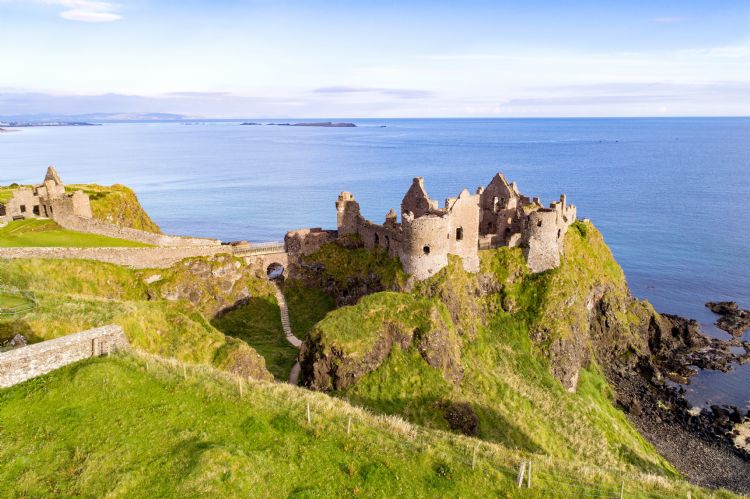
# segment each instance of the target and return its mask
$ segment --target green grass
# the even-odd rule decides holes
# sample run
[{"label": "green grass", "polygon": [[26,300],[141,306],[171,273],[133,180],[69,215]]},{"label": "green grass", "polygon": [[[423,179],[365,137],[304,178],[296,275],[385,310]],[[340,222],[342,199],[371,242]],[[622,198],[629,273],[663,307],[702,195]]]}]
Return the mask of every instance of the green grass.
[{"label": "green grass", "polygon": [[0,292],[0,312],[10,310],[26,307],[32,305],[32,303],[29,299],[19,295]]},{"label": "green grass", "polygon": [[33,343],[108,324],[117,324],[123,327],[131,345],[144,351],[195,363],[211,364],[244,375],[266,378],[271,376],[265,371],[263,358],[243,343],[233,340],[212,326],[196,308],[187,302],[156,299],[136,271],[115,265],[94,261],[65,259],[60,260],[28,259],[0,260],[0,289],[13,289],[17,292],[33,292],[38,306],[22,316],[0,316],[0,342],[21,333]]},{"label": "green grass", "polygon": [[[586,492],[617,495],[624,482],[626,497],[655,497],[659,494],[700,497],[701,490],[683,483],[639,474],[625,474],[553,460],[438,431],[423,430],[399,420],[374,415],[327,396],[280,384],[245,382],[241,397],[237,378],[202,367],[173,365],[151,356],[132,355],[87,360],[0,392],[0,478],[4,495],[30,497],[60,496],[157,497],[342,497],[476,497],[480,496],[527,497],[569,497]],[[519,461],[530,459],[535,463],[532,489],[517,489],[514,480]],[[305,419],[309,404],[312,421]]]},{"label": "green grass", "polygon": [[160,234],[160,228],[151,219],[141,206],[134,191],[123,185],[102,186],[93,184],[66,185],[66,191],[70,192],[78,190],[83,190],[85,194],[89,195],[93,216],[98,219],[121,226]]},{"label": "green grass", "polygon": [[303,340],[307,337],[310,331],[316,323],[323,319],[327,313],[335,308],[334,300],[325,293],[315,288],[306,287],[299,281],[292,279],[285,282],[283,290],[287,303],[290,319],[290,326],[295,336]]},{"label": "green grass", "polygon": [[92,234],[76,232],[63,229],[53,221],[41,219],[28,219],[9,223],[4,227],[0,228],[0,247],[81,247],[85,248],[92,247],[145,247],[149,245],[131,241]]},{"label": "green grass", "polygon": [[363,248],[347,249],[336,243],[327,243],[314,253],[303,257],[304,261],[317,263],[323,266],[322,278],[326,281],[332,281],[340,289],[348,287],[353,280],[365,281],[377,278],[383,289],[390,290],[402,289],[406,282],[407,276],[403,271],[399,260],[388,256],[385,250],[378,248],[371,250]]},{"label": "green grass", "polygon": [[298,350],[287,341],[281,325],[280,312],[278,305],[274,297],[270,296],[252,298],[239,307],[212,320],[212,325],[225,334],[241,339],[251,346],[265,359],[266,367],[278,381],[288,381],[289,373],[297,358]]},{"label": "green grass", "polygon": [[[555,377],[548,357],[551,342],[577,334],[583,338],[583,349],[589,349],[586,301],[591,289],[602,286],[609,290],[609,299],[630,303],[624,277],[595,227],[578,223],[567,234],[565,257],[561,268],[532,276],[526,268],[520,248],[481,251],[482,269],[479,275],[466,273],[456,258],[434,278],[416,285],[412,294],[387,292],[366,296],[358,304],[331,312],[313,328],[312,336],[323,345],[323,352],[338,351],[362,359],[382,335],[385,321],[395,321],[407,329],[430,330],[428,323],[439,309],[462,337],[460,358],[465,372],[459,387],[454,386],[420,357],[414,343],[405,351],[396,350],[376,369],[337,395],[384,413],[401,415],[414,422],[444,430],[443,407],[452,402],[469,402],[479,420],[479,436],[485,440],[560,459],[677,477],[677,471],[641,436],[613,402],[613,395],[594,361],[579,372],[578,392],[569,394]],[[627,310],[616,316],[618,323],[610,326],[623,328],[619,340],[626,344],[634,339],[632,327],[639,317]]]},{"label": "green grass", "polygon": [[382,292],[363,297],[356,305],[341,308],[329,314],[311,330],[310,336],[326,347],[326,351],[335,350],[351,358],[363,358],[374,346],[385,332],[387,327],[400,329],[410,335],[415,331],[428,332],[438,327],[454,328],[443,304],[434,300],[410,294],[393,292]]},{"label": "green grass", "polygon": [[11,200],[13,196],[13,192],[20,187],[17,184],[9,186],[0,186],[0,204],[4,204]]}]

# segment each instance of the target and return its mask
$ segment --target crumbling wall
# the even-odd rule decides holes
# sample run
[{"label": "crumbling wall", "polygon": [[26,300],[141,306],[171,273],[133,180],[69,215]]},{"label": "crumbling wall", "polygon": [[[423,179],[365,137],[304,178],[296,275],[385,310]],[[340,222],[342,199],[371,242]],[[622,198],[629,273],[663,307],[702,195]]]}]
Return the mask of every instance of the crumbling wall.
[{"label": "crumbling wall", "polygon": [[232,254],[233,250],[227,246],[216,246],[147,247],[80,248],[64,247],[26,247],[0,248],[0,258],[37,258],[60,259],[87,259],[111,263],[137,269],[146,268],[167,268],[187,257],[209,256],[227,253]]},{"label": "crumbling wall", "polygon": [[128,349],[129,343],[121,327],[114,325],[109,325],[30,345],[6,352],[0,354],[0,387],[8,387],[47,373],[64,366],[87,358],[103,355],[119,350]]},{"label": "crumbling wall", "polygon": [[469,272],[479,272],[478,242],[479,236],[479,195],[471,195],[468,190],[464,189],[457,198],[446,200],[446,216],[448,220],[448,253],[461,257],[464,269]]}]

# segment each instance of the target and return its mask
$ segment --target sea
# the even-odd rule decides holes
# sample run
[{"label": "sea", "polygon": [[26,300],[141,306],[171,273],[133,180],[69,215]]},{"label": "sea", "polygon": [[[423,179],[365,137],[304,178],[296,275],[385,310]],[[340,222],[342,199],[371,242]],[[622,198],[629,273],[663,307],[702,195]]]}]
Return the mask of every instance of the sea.
[{"label": "sea", "polygon": [[[390,207],[397,208],[413,177],[422,175],[431,198],[442,200],[487,184],[496,172],[502,172],[528,196],[539,196],[546,205],[566,192],[569,202],[577,205],[579,217],[593,220],[624,270],[634,296],[647,299],[660,311],[698,319],[707,334],[724,338],[729,336],[712,325],[717,318],[703,306],[708,301],[732,300],[750,309],[750,118],[613,118],[609,119],[337,119],[356,123],[356,128],[343,128],[243,125],[238,121],[105,123],[100,126],[23,128],[20,132],[0,134],[0,184],[40,182],[48,165],[54,165],[66,183],[125,184],[133,188],[150,216],[168,233],[260,242],[281,240],[287,230],[305,227],[336,228],[335,200],[340,191],[353,192],[367,218],[381,223]],[[688,396],[694,404],[729,403],[746,409],[750,404],[750,367],[748,363],[727,374],[703,370],[688,385]],[[261,123],[280,122],[254,119]]]}]

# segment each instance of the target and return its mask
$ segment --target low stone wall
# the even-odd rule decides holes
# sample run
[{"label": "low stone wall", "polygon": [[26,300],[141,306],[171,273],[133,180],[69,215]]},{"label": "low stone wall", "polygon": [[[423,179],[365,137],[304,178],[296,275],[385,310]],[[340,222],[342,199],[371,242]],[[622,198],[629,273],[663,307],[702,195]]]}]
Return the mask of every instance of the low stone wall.
[{"label": "low stone wall", "polygon": [[156,246],[220,246],[220,240],[157,234],[140,230],[119,226],[98,220],[80,217],[72,215],[55,214],[54,219],[61,227],[70,230],[129,240]]},{"label": "low stone wall", "polygon": [[167,268],[183,259],[191,257],[210,256],[224,253],[229,254],[233,253],[232,247],[221,246],[183,246],[179,247],[107,248],[74,248],[56,247],[0,248],[0,258],[16,259],[21,258],[70,259],[85,259],[101,261],[138,269],[147,268]]},{"label": "low stone wall", "polygon": [[91,357],[102,355],[118,350],[130,348],[121,326],[109,325],[34,344],[6,352],[0,354],[0,387],[9,387],[27,380],[44,374],[69,364]]}]

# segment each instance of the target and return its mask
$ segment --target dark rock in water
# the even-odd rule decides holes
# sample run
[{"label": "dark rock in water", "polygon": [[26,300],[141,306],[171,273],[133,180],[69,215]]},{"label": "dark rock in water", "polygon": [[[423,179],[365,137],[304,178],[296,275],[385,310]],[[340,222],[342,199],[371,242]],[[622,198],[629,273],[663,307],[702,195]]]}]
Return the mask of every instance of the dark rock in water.
[{"label": "dark rock in water", "polygon": [[466,435],[472,436],[477,435],[479,426],[479,420],[470,404],[465,402],[453,402],[444,410],[444,416],[450,427],[454,431],[458,431]]},{"label": "dark rock in water", "polygon": [[242,125],[249,126],[256,126],[261,125],[261,123],[253,122],[244,122],[240,124]]},{"label": "dark rock in water", "polygon": [[291,126],[303,126],[324,127],[337,127],[335,128],[344,127],[356,127],[355,123],[339,122],[310,122],[306,123],[296,123]]},{"label": "dark rock in water", "polygon": [[736,302],[709,302],[705,304],[711,311],[721,316],[716,322],[716,326],[736,337],[742,336],[746,330],[750,329],[750,310],[741,310]]}]

